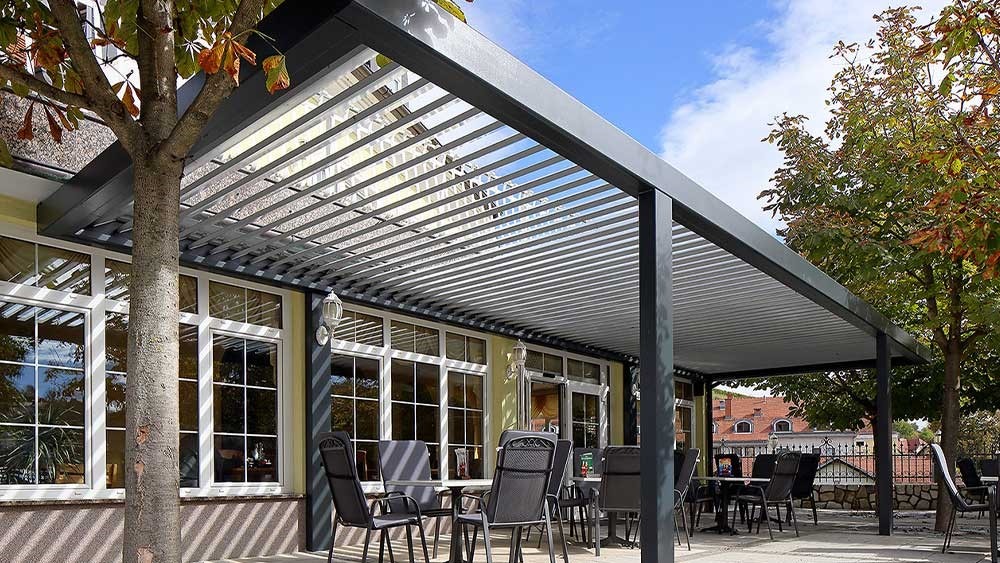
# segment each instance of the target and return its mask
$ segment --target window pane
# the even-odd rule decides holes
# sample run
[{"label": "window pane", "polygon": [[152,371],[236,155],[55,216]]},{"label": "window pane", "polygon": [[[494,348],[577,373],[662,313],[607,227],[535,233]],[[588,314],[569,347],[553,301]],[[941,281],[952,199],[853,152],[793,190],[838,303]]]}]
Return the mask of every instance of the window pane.
[{"label": "window pane", "polygon": [[185,313],[198,314],[198,301],[197,278],[185,275],[180,275],[178,282],[179,311]]},{"label": "window pane", "polygon": [[198,383],[195,381],[178,381],[179,405],[179,422],[181,430],[196,432],[198,431]]},{"label": "window pane", "polygon": [[109,371],[127,372],[127,335],[128,327],[126,315],[113,313],[106,314],[105,331],[105,336],[106,358],[105,369]]},{"label": "window pane", "polygon": [[198,326],[182,324],[179,327],[179,377],[183,379],[198,379]]},{"label": "window pane", "polygon": [[276,387],[276,380],[277,344],[273,343],[251,340],[247,340],[247,385],[266,387]]},{"label": "window pane", "polygon": [[0,422],[23,423],[32,424],[35,420],[35,367],[12,364],[0,364]]},{"label": "window pane", "polygon": [[348,396],[353,396],[354,392],[354,362],[351,357],[338,355],[333,355],[331,359],[331,392],[333,395]]},{"label": "window pane", "polygon": [[379,462],[378,447],[377,443],[363,442],[355,444],[357,469],[360,478],[364,481],[377,481],[380,479],[379,474]]},{"label": "window pane", "polygon": [[586,407],[584,395],[574,392],[572,400],[572,415],[574,421],[583,421],[586,416]]},{"label": "window pane", "polygon": [[110,299],[125,301],[129,300],[129,289],[131,273],[131,264],[111,259],[105,259],[105,295]]},{"label": "window pane", "polygon": [[482,445],[484,442],[482,428],[482,413],[478,411],[466,411],[466,443],[471,444]]},{"label": "window pane", "polygon": [[344,310],[341,321],[334,330],[333,337],[335,339],[351,342],[355,341],[356,333],[356,313],[352,311]]},{"label": "window pane", "polygon": [[84,315],[80,313],[65,312],[52,309],[38,309],[38,364],[67,367],[84,369]]},{"label": "window pane", "polygon": [[209,285],[209,308],[210,316],[222,319],[242,322],[246,322],[246,289],[212,281]]},{"label": "window pane", "polygon": [[80,484],[85,482],[84,443],[84,432],[79,429],[40,427],[38,431],[38,468],[40,484]]},{"label": "window pane", "polygon": [[390,329],[391,347],[401,351],[414,352],[414,325],[394,320],[392,319]]},{"label": "window pane", "polygon": [[360,358],[355,358],[355,388],[356,396],[375,399],[379,399],[380,377],[380,362],[374,359]]},{"label": "window pane", "polygon": [[357,439],[377,440],[379,437],[379,414],[378,401],[359,399],[355,401],[357,422],[356,423]]},{"label": "window pane", "polygon": [[424,406],[417,405],[416,410],[416,439],[432,443],[439,442],[439,421],[440,411],[438,407]]},{"label": "window pane", "polygon": [[246,457],[244,436],[224,436],[216,435],[214,439],[215,457],[214,461],[216,482],[244,482],[244,466]]},{"label": "window pane", "polygon": [[413,401],[414,393],[414,362],[393,359],[391,363],[391,396],[393,400]]},{"label": "window pane", "polygon": [[463,374],[454,372],[449,372],[448,379],[449,377],[448,390],[449,406],[454,407],[465,407],[466,400],[465,391],[465,378]]},{"label": "window pane", "polygon": [[106,435],[106,488],[124,488],[124,478],[125,474],[124,461],[124,454],[125,430],[107,430]]},{"label": "window pane", "polygon": [[247,434],[258,434],[277,435],[277,421],[276,417],[277,407],[277,391],[248,388],[246,392],[247,408]]},{"label": "window pane", "polygon": [[582,380],[596,384],[600,384],[600,365],[587,362],[582,362]]},{"label": "window pane", "polygon": [[599,416],[598,411],[598,398],[593,395],[586,395],[586,418],[588,423],[597,424]]},{"label": "window pane", "polygon": [[487,364],[486,355],[486,341],[478,338],[468,337],[467,340],[467,361],[470,362],[480,364]]},{"label": "window pane", "polygon": [[21,284],[33,285],[36,279],[35,274],[35,251],[34,244],[6,237],[0,237],[0,277],[5,281]]},{"label": "window pane", "polygon": [[582,424],[573,424],[573,435],[572,437],[575,447],[587,447],[586,439],[586,435]]},{"label": "window pane", "polygon": [[181,433],[179,437],[179,481],[180,487],[198,487],[200,475],[199,462],[199,442],[197,433]]},{"label": "window pane", "polygon": [[213,379],[217,382],[240,384],[244,384],[244,351],[245,345],[243,339],[221,336],[215,336],[213,340]]},{"label": "window pane", "polygon": [[56,290],[90,295],[90,257],[86,254],[64,250],[43,245],[38,245],[38,255],[39,279],[36,286]]},{"label": "window pane", "polygon": [[528,350],[526,357],[526,368],[534,371],[541,372],[543,369],[543,355],[539,352]]},{"label": "window pane", "polygon": [[38,368],[38,415],[40,424],[46,424],[64,426],[84,426],[84,372],[54,368]]},{"label": "window pane", "polygon": [[566,368],[567,376],[573,379],[578,380],[582,379],[583,373],[583,362],[573,359],[567,359],[566,364]]},{"label": "window pane", "polygon": [[409,440],[415,439],[414,416],[414,406],[408,404],[392,403],[392,439]]},{"label": "window pane", "polygon": [[16,362],[34,363],[35,355],[34,308],[27,307],[19,304],[0,302],[0,360]]},{"label": "window pane", "polygon": [[546,354],[543,357],[543,365],[544,363],[543,371],[548,374],[557,375],[563,375],[562,358],[559,356],[554,356]]},{"label": "window pane", "polygon": [[282,324],[281,304],[281,300],[280,296],[255,290],[247,290],[247,323],[275,328],[281,328]]},{"label": "window pane", "polygon": [[355,436],[354,421],[354,400],[347,398],[334,397],[331,401],[331,429],[334,431],[345,431],[353,437]]},{"label": "window pane", "polygon": [[465,444],[465,411],[462,409],[449,408],[449,433],[448,437],[450,442],[456,444]]},{"label": "window pane", "polygon": [[249,437],[248,442],[250,446],[247,478],[247,482],[274,482],[278,480],[277,438]]},{"label": "window pane", "polygon": [[33,427],[0,425],[0,484],[30,484],[35,482],[35,436]]},{"label": "window pane", "polygon": [[439,391],[440,369],[437,365],[421,363],[416,363],[416,387],[415,402],[422,403],[427,403],[437,405],[439,404]]},{"label": "window pane", "polygon": [[466,375],[466,408],[483,409],[483,380],[482,376],[474,375]]},{"label": "window pane", "polygon": [[462,335],[451,333],[446,333],[446,357],[453,360],[466,361],[465,337]]},{"label": "window pane", "polygon": [[216,432],[244,433],[244,387],[221,385],[215,385],[213,397],[214,411],[214,428]]},{"label": "window pane", "polygon": [[414,327],[415,334],[414,351],[421,354],[437,356],[440,355],[439,330],[418,326]]}]

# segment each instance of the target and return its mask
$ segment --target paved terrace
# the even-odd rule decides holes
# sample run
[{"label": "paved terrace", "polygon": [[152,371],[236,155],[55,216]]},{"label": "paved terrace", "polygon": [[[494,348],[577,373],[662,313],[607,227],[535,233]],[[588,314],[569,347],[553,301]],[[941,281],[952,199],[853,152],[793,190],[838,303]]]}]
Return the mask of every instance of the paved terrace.
[{"label": "paved terrace", "polygon": [[[798,539],[792,532],[776,533],[776,541],[770,541],[763,527],[760,535],[722,536],[713,533],[696,534],[692,540],[692,551],[677,549],[677,561],[705,563],[839,563],[931,562],[972,563],[989,562],[987,519],[961,518],[951,551],[945,555],[941,553],[942,534],[933,532],[933,513],[903,513],[898,516],[892,537],[878,536],[875,515],[821,510],[819,527],[804,523]],[[604,549],[600,558],[582,547],[570,545],[570,561],[574,563],[601,563],[640,562],[640,552],[636,549]],[[306,553],[242,560],[237,563],[314,563],[327,560],[325,553]],[[525,563],[548,563],[546,551],[536,549],[533,540],[525,543]],[[361,547],[338,548],[334,562],[356,562],[361,560]],[[494,561],[508,561],[507,538],[497,533],[495,542]],[[401,549],[405,549],[405,541],[394,541],[399,561],[406,561]],[[378,542],[374,539],[368,562],[377,562]],[[485,562],[485,554],[480,550],[475,561]],[[442,550],[439,561],[446,557],[446,551]],[[557,555],[557,563],[562,561],[561,555]]]}]

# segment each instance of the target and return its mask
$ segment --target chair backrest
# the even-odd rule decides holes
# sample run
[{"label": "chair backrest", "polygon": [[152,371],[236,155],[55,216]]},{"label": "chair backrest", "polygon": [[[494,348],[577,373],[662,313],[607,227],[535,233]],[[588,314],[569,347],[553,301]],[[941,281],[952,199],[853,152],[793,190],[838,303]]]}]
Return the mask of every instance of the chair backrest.
[{"label": "chair backrest", "polygon": [[[431,479],[431,472],[429,451],[425,442],[417,440],[387,440],[379,442],[379,461],[383,483],[391,481],[426,481]],[[403,486],[396,486],[384,484],[385,492],[399,492],[414,499],[421,510],[441,508],[439,499],[433,487]],[[408,512],[412,510],[404,501],[391,501],[388,506],[391,512]]]},{"label": "chair backrest", "polygon": [[966,511],[968,504],[960,493],[954,481],[951,470],[949,469],[942,448],[937,444],[931,444],[932,457],[936,471],[943,481],[948,494],[954,506],[960,511]]},{"label": "chair backrest", "polygon": [[765,490],[765,495],[768,501],[777,501],[789,498],[796,478],[801,457],[801,452],[785,452],[778,455],[770,481]]},{"label": "chair backrest", "polygon": [[792,498],[799,499],[812,498],[815,478],[817,473],[820,460],[820,455],[815,453],[803,453],[800,459],[798,468],[792,489]]},{"label": "chair backrest", "polygon": [[573,476],[580,477],[581,475],[581,459],[583,455],[590,454],[592,459],[595,473],[600,472],[603,465],[603,459],[604,451],[600,448],[574,448],[573,453],[572,467],[571,468]]},{"label": "chair backrest", "polygon": [[777,456],[776,454],[759,454],[754,459],[751,472],[753,478],[770,478],[772,475],[775,467]]},{"label": "chair backrest", "polygon": [[743,477],[742,463],[739,455],[734,453],[722,453],[715,455],[716,472],[716,476],[721,477]]},{"label": "chair backrest", "polygon": [[505,431],[500,438],[501,445],[486,510],[487,519],[492,524],[504,524],[537,522],[544,509],[544,504],[552,472],[557,442],[551,433],[516,431]]},{"label": "chair backrest", "polygon": [[984,486],[976,467],[974,460],[967,458],[962,458],[958,460],[957,465],[959,471],[963,482],[966,487],[979,487]]},{"label": "chair backrest", "polygon": [[338,518],[345,523],[357,526],[368,527],[372,523],[365,496],[358,476],[353,445],[347,432],[337,431],[319,434],[319,448],[322,461]]},{"label": "chair backrest", "polygon": [[685,450],[681,449],[675,449],[674,454],[674,477],[675,489],[677,488],[676,485],[681,479],[681,472],[683,465],[685,457]]},{"label": "chair backrest", "polygon": [[638,512],[641,505],[640,466],[640,448],[636,446],[615,446],[605,449],[603,467],[601,474],[601,480],[599,500],[600,508],[604,510],[627,512]]},{"label": "chair backrest", "polygon": [[549,483],[548,494],[557,498],[560,496],[560,491],[565,479],[573,442],[570,440],[561,439],[557,441],[553,465],[553,469]]},{"label": "chair backrest", "polygon": [[695,447],[684,452],[683,460],[679,471],[675,471],[676,477],[674,487],[679,494],[679,498],[685,498],[692,479],[697,469],[697,463],[700,456],[700,450]]},{"label": "chair backrest", "polygon": [[1000,460],[995,458],[991,459],[986,459],[981,462],[981,476],[996,477],[1000,476]]}]

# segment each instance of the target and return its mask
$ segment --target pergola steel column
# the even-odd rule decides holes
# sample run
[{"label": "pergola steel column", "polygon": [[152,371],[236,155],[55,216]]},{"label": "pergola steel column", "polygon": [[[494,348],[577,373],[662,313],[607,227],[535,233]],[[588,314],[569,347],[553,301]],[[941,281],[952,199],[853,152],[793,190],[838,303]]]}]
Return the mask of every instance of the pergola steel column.
[{"label": "pergola steel column", "polygon": [[706,468],[706,476],[711,465],[714,453],[713,451],[714,441],[714,420],[713,411],[714,397],[713,392],[715,384],[709,377],[704,378],[704,418],[703,423],[705,428],[702,458]]},{"label": "pergola steel column", "polygon": [[637,366],[625,364],[624,368],[623,381],[624,404],[623,423],[624,432],[623,435],[624,441],[624,445],[638,445],[639,441],[638,399],[635,394],[638,384],[637,378],[639,377]]},{"label": "pergola steel column", "polygon": [[306,294],[307,307],[306,328],[306,383],[305,403],[306,441],[305,461],[306,467],[306,548],[311,551],[328,550],[332,541],[333,503],[318,447],[318,434],[331,431],[331,348],[329,344],[320,346],[314,336],[323,321],[323,302],[325,294],[311,292]]},{"label": "pergola steel column", "polygon": [[887,334],[881,331],[876,334],[877,410],[877,422],[875,430],[877,505],[879,524],[879,534],[885,536],[891,535],[893,523],[893,461],[891,392],[891,356]]},{"label": "pergola steel column", "polygon": [[673,367],[672,254],[672,199],[665,194],[654,189],[644,189],[638,194],[639,216],[639,261],[640,345],[640,373],[641,427],[647,430],[641,449],[641,530],[642,534],[641,559],[645,562],[670,563],[674,561],[673,511],[674,493],[673,473],[675,440],[674,436],[675,398]]}]

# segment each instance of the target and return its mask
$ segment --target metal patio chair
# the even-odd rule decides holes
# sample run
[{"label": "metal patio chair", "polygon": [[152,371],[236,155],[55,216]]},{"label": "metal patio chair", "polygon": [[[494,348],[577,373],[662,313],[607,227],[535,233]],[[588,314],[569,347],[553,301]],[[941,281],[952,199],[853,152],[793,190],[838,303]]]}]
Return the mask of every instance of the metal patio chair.
[{"label": "metal patio chair", "polygon": [[[379,442],[379,459],[381,474],[384,483],[388,481],[427,481],[432,479],[429,450],[425,442],[417,440],[384,440]],[[433,486],[407,486],[403,487],[383,485],[386,492],[400,493],[414,499],[420,509],[420,518],[425,519],[431,518],[435,520],[433,555],[437,559],[440,537],[441,518],[452,518],[452,507],[442,507],[440,497]],[[398,514],[408,513],[408,507],[405,502],[393,500],[388,503],[390,512]]]},{"label": "metal patio chair", "polygon": [[[550,514],[555,516],[559,529],[564,559],[568,561],[569,557],[562,513],[564,509],[562,505],[563,499],[562,494],[564,490],[564,481],[573,446],[572,441],[561,439],[557,441],[552,473],[547,494],[547,499],[550,504]],[[542,534],[542,529],[539,525],[539,532],[538,547],[541,548]],[[530,528],[524,540],[527,541],[530,534]]]},{"label": "metal patio chair", "polygon": [[[675,497],[674,510],[680,512],[680,519],[684,530],[688,551],[692,550],[691,549],[690,539],[691,535],[691,531],[687,521],[684,505],[695,473],[700,455],[700,450],[696,448],[686,450],[679,471],[674,471],[677,476],[675,483]],[[676,517],[674,520],[675,534],[680,546],[680,536]]]},{"label": "metal patio chair", "polygon": [[[776,508],[779,531],[783,531],[780,510],[781,505],[788,505],[797,538],[799,534],[795,512],[791,502],[791,493],[801,456],[801,452],[785,452],[778,456],[770,482],[764,487],[750,485],[744,487],[744,493],[737,496],[737,503],[745,503],[750,509],[749,527],[752,529],[756,508],[760,505],[760,514],[757,523],[757,533],[759,533],[761,520],[766,521],[770,539],[774,539],[768,508],[772,506]],[[736,515],[734,510],[731,527],[735,527],[735,521]]]},{"label": "metal patio chair", "polygon": [[[941,476],[952,505],[952,511],[942,547],[942,553],[946,553],[951,543],[955,529],[957,513],[971,513],[988,511],[990,515],[990,532],[993,560],[996,561],[995,547],[997,543],[997,536],[996,515],[989,502],[977,503],[969,502],[956,485],[941,448],[938,444],[931,444],[932,457],[936,473]],[[989,487],[984,486],[976,488],[964,487],[965,492],[979,492],[975,489],[981,489],[983,493],[988,495]]]},{"label": "metal patio chair", "polygon": [[[959,490],[964,493],[974,502],[984,505],[987,501],[987,488],[980,475],[977,469],[975,461],[970,458],[960,458],[956,464],[962,479],[963,485]],[[983,515],[982,510],[979,515],[980,519]]]},{"label": "metal patio chair", "polygon": [[490,491],[481,497],[467,496],[477,502],[472,512],[460,515],[455,524],[458,528],[451,533],[459,533],[473,526],[473,536],[469,546],[468,558],[471,563],[475,552],[479,529],[482,528],[487,563],[494,563],[490,533],[495,529],[509,529],[511,533],[511,562],[521,559],[521,537],[524,529],[542,525],[546,530],[550,563],[555,563],[555,557],[548,498],[549,482],[552,477],[557,441],[551,433],[515,431],[505,431],[501,436],[501,445]]},{"label": "metal patio chair", "polygon": [[[592,533],[595,549],[595,554],[599,555],[600,535],[599,527],[600,523],[599,512],[613,512],[619,515],[625,515],[630,519],[633,515],[640,516],[641,505],[640,446],[615,446],[605,449],[601,475],[601,481],[598,498],[598,504],[594,509],[595,514],[592,518]],[[625,530],[628,537],[630,524]]]},{"label": "metal patio chair", "polygon": [[[336,512],[333,524],[333,540],[328,555],[328,563],[332,562],[338,526],[366,529],[362,563],[366,563],[372,532],[380,532],[379,562],[383,560],[385,547],[389,549],[390,559],[394,559],[388,531],[396,528],[405,527],[410,560],[415,561],[410,526],[416,526],[419,532],[425,562],[429,562],[420,509],[415,500],[401,493],[387,493],[376,498],[368,504],[357,470],[354,451],[349,434],[343,431],[319,434],[319,450]],[[389,500],[404,503],[411,510],[401,513],[391,513],[388,506]]]},{"label": "metal patio chair", "polygon": [[[816,505],[817,504],[814,486],[815,479],[818,469],[820,459],[820,455],[816,453],[802,453],[798,469],[792,489],[792,500],[800,500],[804,509],[806,499],[810,502],[812,512],[814,520],[814,525],[818,525],[818,517]],[[789,511],[786,518],[790,524],[791,511]]]},{"label": "metal patio chair", "polygon": [[[770,454],[764,453],[755,456],[751,467],[751,478],[768,479],[772,477],[777,458],[777,454]],[[748,508],[746,503],[738,503],[741,522],[746,522],[748,515]],[[735,496],[746,494],[753,494],[752,488],[741,486]]]}]

